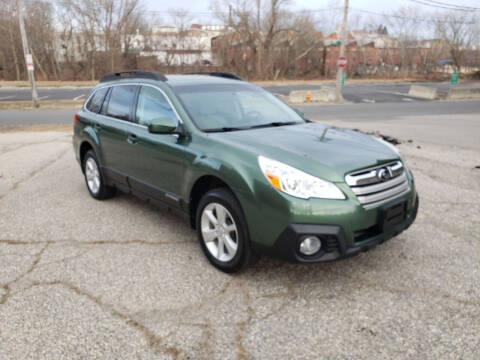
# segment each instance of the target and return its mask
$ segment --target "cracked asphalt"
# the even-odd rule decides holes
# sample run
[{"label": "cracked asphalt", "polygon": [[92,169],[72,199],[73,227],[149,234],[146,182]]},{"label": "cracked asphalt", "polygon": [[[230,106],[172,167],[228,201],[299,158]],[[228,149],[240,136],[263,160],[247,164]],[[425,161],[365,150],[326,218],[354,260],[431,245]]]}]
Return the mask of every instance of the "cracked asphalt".
[{"label": "cracked asphalt", "polygon": [[265,258],[243,273],[232,276],[216,271],[204,258],[194,233],[182,219],[127,195],[100,202],[90,198],[72,150],[71,133],[54,131],[0,133],[0,359],[480,359],[480,170],[475,168],[480,162],[479,151],[417,142],[405,143],[399,146],[415,175],[421,201],[417,222],[401,235],[370,251],[343,261],[310,265],[298,265]]}]

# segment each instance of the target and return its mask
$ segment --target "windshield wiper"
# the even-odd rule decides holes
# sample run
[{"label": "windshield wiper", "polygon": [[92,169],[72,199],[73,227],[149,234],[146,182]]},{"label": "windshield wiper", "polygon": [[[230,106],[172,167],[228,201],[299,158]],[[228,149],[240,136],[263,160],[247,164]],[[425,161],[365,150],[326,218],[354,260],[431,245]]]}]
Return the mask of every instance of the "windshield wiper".
[{"label": "windshield wiper", "polygon": [[205,129],[202,131],[206,132],[225,132],[232,131],[243,130],[246,128],[244,127],[221,127],[223,128],[219,128]]},{"label": "windshield wiper", "polygon": [[273,127],[288,125],[300,124],[298,123],[300,122],[291,121],[289,122],[272,122],[263,124],[255,125],[249,127],[250,129],[253,128]]},{"label": "windshield wiper", "polygon": [[204,129],[203,131],[208,133],[215,132],[225,132],[250,129],[256,128],[273,127],[288,125],[300,124],[299,123],[299,122],[292,121],[290,122],[272,122],[263,124],[255,125],[244,127],[224,127],[220,128]]}]

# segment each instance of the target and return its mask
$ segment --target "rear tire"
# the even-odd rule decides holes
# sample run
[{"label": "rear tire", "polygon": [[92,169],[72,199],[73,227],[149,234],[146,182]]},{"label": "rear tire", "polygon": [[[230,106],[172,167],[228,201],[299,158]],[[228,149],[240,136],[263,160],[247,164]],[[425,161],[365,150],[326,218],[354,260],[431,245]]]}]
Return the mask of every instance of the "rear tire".
[{"label": "rear tire", "polygon": [[93,150],[89,150],[85,155],[83,161],[83,171],[88,191],[92,197],[98,200],[102,200],[110,198],[115,195],[116,189],[113,187],[105,185],[105,180],[95,153]]},{"label": "rear tire", "polygon": [[197,233],[203,252],[212,265],[224,272],[229,273],[234,273],[239,271],[246,267],[250,262],[252,258],[252,254],[248,230],[242,209],[231,191],[226,188],[219,188],[208,191],[202,198],[199,203],[196,214],[196,225]]}]

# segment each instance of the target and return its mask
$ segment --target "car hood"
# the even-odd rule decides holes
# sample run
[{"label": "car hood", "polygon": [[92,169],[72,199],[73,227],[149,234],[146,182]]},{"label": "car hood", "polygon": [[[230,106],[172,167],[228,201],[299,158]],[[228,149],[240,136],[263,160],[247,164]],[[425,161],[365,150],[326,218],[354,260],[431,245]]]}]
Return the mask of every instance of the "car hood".
[{"label": "car hood", "polygon": [[261,155],[287,164],[309,173],[334,182],[343,182],[346,174],[355,170],[377,165],[390,161],[398,159],[399,155],[391,148],[373,137],[359,132],[316,123],[261,128],[212,134],[217,140],[229,145],[252,153],[257,156]]}]

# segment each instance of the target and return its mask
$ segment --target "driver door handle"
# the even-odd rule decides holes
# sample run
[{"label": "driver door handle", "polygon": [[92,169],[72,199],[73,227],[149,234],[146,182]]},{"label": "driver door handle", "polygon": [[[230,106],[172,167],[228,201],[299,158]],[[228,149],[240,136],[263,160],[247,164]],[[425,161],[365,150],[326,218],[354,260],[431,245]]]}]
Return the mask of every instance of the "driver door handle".
[{"label": "driver door handle", "polygon": [[133,145],[137,144],[138,140],[137,136],[135,134],[131,134],[127,137],[127,141],[128,143]]}]

